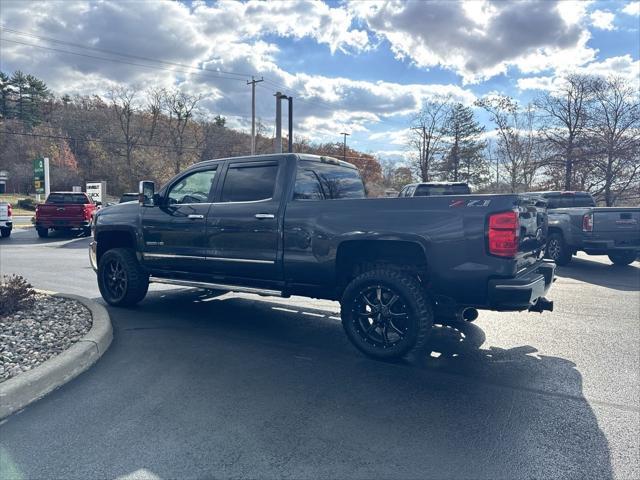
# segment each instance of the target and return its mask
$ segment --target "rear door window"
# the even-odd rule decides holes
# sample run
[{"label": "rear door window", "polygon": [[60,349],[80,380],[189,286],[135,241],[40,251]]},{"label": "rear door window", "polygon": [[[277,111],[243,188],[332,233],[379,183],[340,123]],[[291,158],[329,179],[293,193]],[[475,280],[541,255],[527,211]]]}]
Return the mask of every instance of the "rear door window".
[{"label": "rear door window", "polygon": [[278,163],[252,165],[244,163],[245,164],[231,164],[227,171],[222,191],[221,202],[240,202],[266,200],[273,197],[278,169]]}]

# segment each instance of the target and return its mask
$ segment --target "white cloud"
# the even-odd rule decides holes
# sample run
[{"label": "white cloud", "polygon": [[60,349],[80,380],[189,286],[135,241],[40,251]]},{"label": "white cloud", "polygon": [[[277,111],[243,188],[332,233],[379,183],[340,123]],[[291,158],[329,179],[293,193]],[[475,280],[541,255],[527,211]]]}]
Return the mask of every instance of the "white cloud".
[{"label": "white cloud", "polygon": [[[352,80],[348,78],[287,72],[278,65],[279,46],[264,39],[269,36],[298,38],[309,37],[333,51],[359,51],[369,48],[367,32],[352,28],[353,13],[345,7],[331,7],[324,3],[304,0],[297,2],[243,2],[227,0],[212,4],[196,2],[190,6],[179,2],[158,1],[127,4],[106,0],[99,3],[85,1],[67,2],[32,2],[27,9],[24,2],[4,1],[0,21],[3,27],[69,42],[57,43],[45,39],[3,31],[2,56],[4,70],[21,69],[42,78],[58,93],[104,94],[111,86],[121,82],[146,87],[180,87],[192,93],[201,93],[205,96],[202,105],[207,112],[228,116],[232,125],[245,126],[248,120],[250,89],[244,81],[252,74],[264,75],[266,81],[258,85],[258,116],[270,124],[274,108],[273,91],[278,90],[293,95],[297,131],[312,137],[335,136],[336,129],[367,133],[370,126],[387,118],[412,113],[428,98],[448,95],[468,105],[476,98],[472,93],[456,85],[414,84]],[[157,64],[143,59],[160,59],[171,63]],[[119,52],[137,57],[114,56],[107,52]],[[243,73],[239,75],[223,73],[217,75],[214,71]],[[39,45],[42,49],[10,41]],[[88,50],[77,46],[88,46],[99,50]]]},{"label": "white cloud", "polygon": [[525,90],[529,89],[538,90],[555,90],[562,84],[564,76],[571,73],[599,76],[603,77],[614,76],[621,77],[636,85],[640,85],[640,60],[633,60],[632,55],[625,55],[607,58],[601,61],[594,61],[580,67],[569,69],[570,68],[558,69],[553,76],[542,76],[521,78],[517,80],[517,85],[520,90]]},{"label": "white cloud", "polygon": [[621,11],[626,14],[628,15],[635,16],[640,16],[640,4],[637,0],[633,0],[624,7]]},{"label": "white cloud", "polygon": [[612,12],[603,10],[594,10],[590,15],[591,22],[593,26],[599,29],[606,30],[610,31],[615,29],[614,22],[615,16]]},{"label": "white cloud", "polygon": [[379,0],[374,2],[351,1],[348,6],[374,33],[388,41],[391,49],[398,59],[407,59],[422,68],[438,66],[450,69],[463,76],[464,82],[477,82],[506,72],[511,65],[529,72],[558,66],[568,58],[591,59],[596,52],[587,46],[588,33],[583,24],[587,4],[583,2],[559,3],[544,1],[516,2],[492,2],[464,3],[447,1],[441,2],[396,2]]}]

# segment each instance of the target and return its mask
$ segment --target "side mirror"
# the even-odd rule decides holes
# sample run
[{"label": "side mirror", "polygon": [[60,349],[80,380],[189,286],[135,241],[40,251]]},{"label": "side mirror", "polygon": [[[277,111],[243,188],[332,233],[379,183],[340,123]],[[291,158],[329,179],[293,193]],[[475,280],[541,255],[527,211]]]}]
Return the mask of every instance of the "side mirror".
[{"label": "side mirror", "polygon": [[139,202],[141,206],[154,206],[155,194],[155,186],[154,182],[150,181],[141,181],[139,184]]}]

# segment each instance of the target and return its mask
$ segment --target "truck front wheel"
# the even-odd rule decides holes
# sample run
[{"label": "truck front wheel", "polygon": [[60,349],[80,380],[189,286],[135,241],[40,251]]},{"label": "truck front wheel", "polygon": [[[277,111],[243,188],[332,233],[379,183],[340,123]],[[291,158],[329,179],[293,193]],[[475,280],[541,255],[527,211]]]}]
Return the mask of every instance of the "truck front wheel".
[{"label": "truck front wheel", "polygon": [[616,252],[612,252],[607,255],[613,264],[619,266],[624,266],[629,265],[635,260],[637,255],[635,251],[620,251]]},{"label": "truck front wheel", "polygon": [[104,253],[100,259],[97,273],[99,289],[104,300],[111,305],[122,307],[131,306],[141,301],[147,294],[149,283],[149,278],[140,265],[133,250],[126,248],[114,248]]},{"label": "truck front wheel", "polygon": [[562,266],[566,265],[572,260],[572,253],[564,240],[563,236],[559,233],[552,233],[548,238],[545,257],[554,261],[557,265]]},{"label": "truck front wheel", "polygon": [[345,289],[341,303],[341,316],[343,326],[348,337],[355,347],[368,356],[378,359],[393,359],[403,357],[413,350],[419,350],[425,346],[433,324],[433,314],[430,300],[420,283],[407,272],[400,271],[384,267],[363,273],[351,281]]}]

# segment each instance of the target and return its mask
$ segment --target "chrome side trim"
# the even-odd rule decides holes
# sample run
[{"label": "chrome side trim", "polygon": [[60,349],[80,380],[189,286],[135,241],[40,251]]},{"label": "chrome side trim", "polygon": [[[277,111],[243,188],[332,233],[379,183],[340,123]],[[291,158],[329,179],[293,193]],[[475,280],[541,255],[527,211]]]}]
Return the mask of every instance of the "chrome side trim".
[{"label": "chrome side trim", "polygon": [[499,284],[494,287],[497,289],[518,290],[524,289],[528,289],[532,287],[541,281],[544,285],[545,279],[546,278],[542,277],[538,279],[527,284],[521,285],[499,285]]},{"label": "chrome side trim", "polygon": [[186,259],[205,260],[204,256],[177,255],[173,254],[166,254],[146,253],[142,253],[144,259],[164,258],[181,259]]},{"label": "chrome side trim", "polygon": [[206,257],[206,260],[219,261],[231,262],[242,263],[268,264],[275,264],[275,261],[267,260],[258,260],[250,259],[234,258],[212,257]]},{"label": "chrome side trim", "polygon": [[151,276],[149,280],[150,282],[168,284],[191,287],[209,289],[213,289],[246,293],[253,293],[262,295],[277,296],[282,296],[282,291],[241,286],[225,284],[214,283],[177,279],[173,279]]}]

